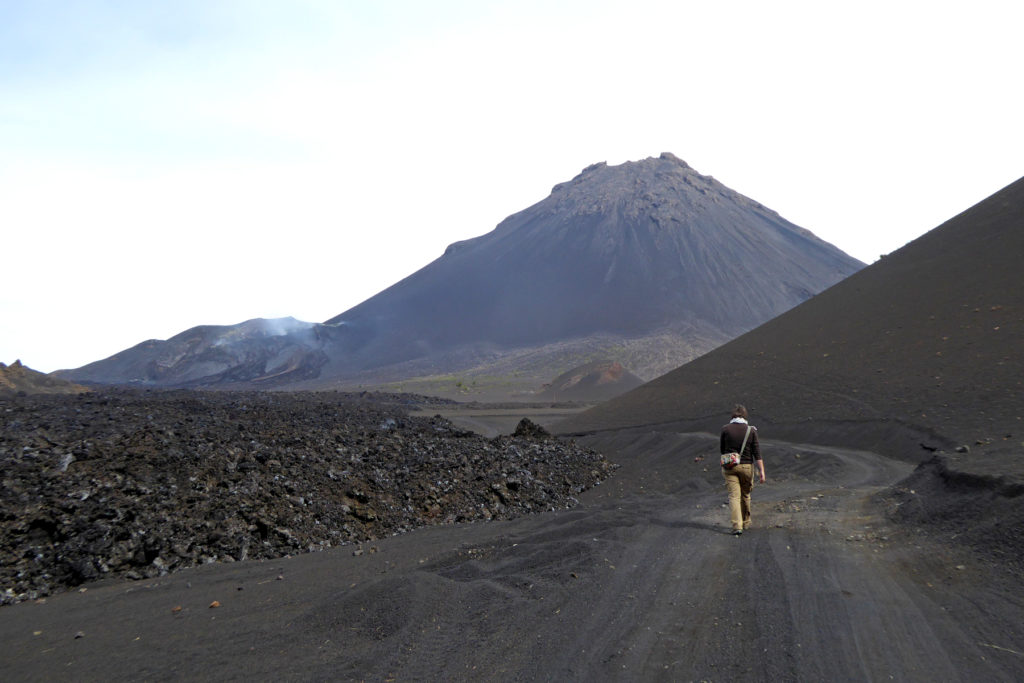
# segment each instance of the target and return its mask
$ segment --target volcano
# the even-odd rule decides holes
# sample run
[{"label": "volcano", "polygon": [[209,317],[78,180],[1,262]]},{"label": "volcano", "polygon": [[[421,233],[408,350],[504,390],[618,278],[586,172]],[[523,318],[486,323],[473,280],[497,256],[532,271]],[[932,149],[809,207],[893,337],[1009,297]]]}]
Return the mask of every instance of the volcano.
[{"label": "volcano", "polygon": [[[508,377],[532,389],[568,370],[599,358],[618,363],[647,381],[776,316],[859,270],[863,264],[756,202],[699,173],[672,154],[619,165],[593,164],[569,182],[557,185],[546,199],[504,220],[489,234],[450,245],[441,257],[400,282],[322,324],[297,326],[281,335],[239,335],[230,328],[219,328],[223,338],[206,343],[205,359],[164,342],[145,342],[145,360],[135,352],[65,373],[69,379],[108,383],[140,382],[150,384],[236,384],[250,382],[307,389],[405,381],[459,372],[476,379]],[[236,338],[246,345],[244,353],[227,354]],[[257,344],[273,344],[272,350],[257,352]]]}]

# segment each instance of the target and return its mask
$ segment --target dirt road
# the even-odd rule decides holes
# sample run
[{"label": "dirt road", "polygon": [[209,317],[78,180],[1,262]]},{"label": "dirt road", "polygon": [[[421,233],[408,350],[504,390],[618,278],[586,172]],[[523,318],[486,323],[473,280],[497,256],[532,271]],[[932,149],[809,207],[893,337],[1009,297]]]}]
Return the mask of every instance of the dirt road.
[{"label": "dirt road", "polygon": [[420,530],[355,549],[348,547],[279,561],[202,567],[146,583],[117,583],[0,609],[1,675],[2,680],[221,679],[342,680],[710,680],[1019,680],[1024,678],[1024,636],[1021,629],[1022,600],[1016,580],[942,540],[887,525],[877,494],[909,473],[913,466],[866,453],[763,441],[770,482],[754,489],[754,528],[741,537],[730,536],[714,436],[632,431],[585,439],[623,465],[615,477],[585,495],[579,507],[516,520]]}]

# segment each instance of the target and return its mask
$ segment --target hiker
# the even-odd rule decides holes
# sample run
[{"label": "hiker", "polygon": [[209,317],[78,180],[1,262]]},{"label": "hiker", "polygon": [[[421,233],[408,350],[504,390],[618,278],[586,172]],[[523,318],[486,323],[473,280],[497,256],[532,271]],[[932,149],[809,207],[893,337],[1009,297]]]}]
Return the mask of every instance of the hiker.
[{"label": "hiker", "polygon": [[728,491],[732,534],[738,536],[751,525],[751,504],[750,495],[753,484],[754,465],[756,461],[760,483],[765,483],[765,469],[759,447],[756,428],[748,424],[748,411],[743,405],[737,404],[733,409],[730,423],[721,428],[720,447],[722,455],[723,474]]}]

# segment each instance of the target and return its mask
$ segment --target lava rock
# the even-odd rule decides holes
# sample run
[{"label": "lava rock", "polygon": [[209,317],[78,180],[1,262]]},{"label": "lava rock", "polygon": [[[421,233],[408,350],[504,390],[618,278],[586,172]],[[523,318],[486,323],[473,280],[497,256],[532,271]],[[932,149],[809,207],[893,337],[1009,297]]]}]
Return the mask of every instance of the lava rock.
[{"label": "lava rock", "polygon": [[572,507],[578,494],[608,477],[615,467],[595,451],[550,436],[544,429],[524,419],[513,435],[490,439],[459,429],[445,418],[411,416],[409,410],[434,404],[432,399],[393,394],[149,391],[110,390],[77,395],[25,395],[0,399],[0,604],[37,598],[103,577],[152,578],[199,564],[271,558],[369,541],[430,524],[510,518],[535,511]]}]

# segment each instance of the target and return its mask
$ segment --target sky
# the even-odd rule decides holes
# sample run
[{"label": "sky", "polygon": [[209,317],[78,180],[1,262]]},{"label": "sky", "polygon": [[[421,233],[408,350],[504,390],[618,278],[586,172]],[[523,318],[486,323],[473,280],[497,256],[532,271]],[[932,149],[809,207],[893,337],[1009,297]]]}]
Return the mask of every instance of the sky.
[{"label": "sky", "polygon": [[593,162],[619,164],[668,152],[867,263],[891,252],[1024,175],[1022,2],[858,2],[479,0],[0,0],[0,362],[20,361],[42,372],[85,365],[146,340],[167,338],[198,324],[232,324],[256,317],[322,321],[340,314],[433,261],[453,242],[487,233],[506,217],[535,204]]}]

